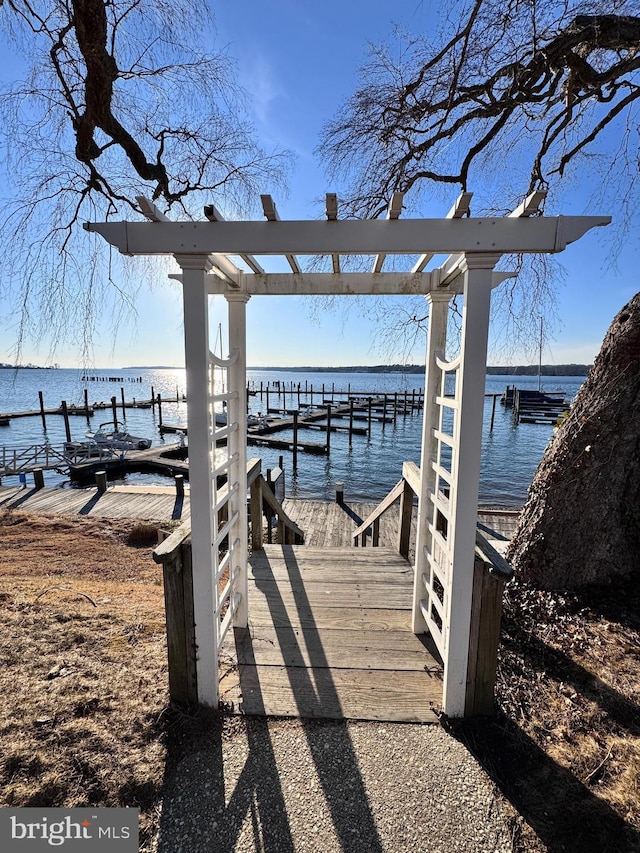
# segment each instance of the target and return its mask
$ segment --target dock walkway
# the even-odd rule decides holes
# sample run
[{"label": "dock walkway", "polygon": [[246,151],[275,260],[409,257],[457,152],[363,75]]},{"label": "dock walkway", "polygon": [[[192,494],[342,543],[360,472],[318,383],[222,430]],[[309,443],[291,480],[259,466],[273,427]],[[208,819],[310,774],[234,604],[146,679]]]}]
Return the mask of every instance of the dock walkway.
[{"label": "dock walkway", "polygon": [[[251,555],[249,583],[249,621],[247,629],[237,629],[227,636],[221,655],[221,699],[229,712],[252,715],[417,722],[434,722],[442,699],[442,664],[428,637],[414,635],[411,630],[413,567],[397,553],[398,507],[392,507],[380,520],[380,547],[353,548],[353,533],[376,506],[372,503],[348,503],[286,499],[283,505],[288,516],[305,532],[305,546],[268,545]],[[491,543],[501,551],[512,534],[518,514],[517,510],[487,509],[479,513],[478,526]],[[416,508],[413,511],[410,558],[415,549]]]},{"label": "dock walkway", "polygon": [[178,521],[190,518],[190,499],[187,491],[184,496],[176,496],[176,490],[168,487],[158,487],[112,486],[102,493],[95,489],[44,488],[40,489],[27,489],[20,487],[0,487],[0,510],[16,510],[33,513],[72,515],[112,518],[127,518],[158,522]]},{"label": "dock walkway", "polygon": [[251,715],[424,722],[437,722],[433,706],[440,705],[442,694],[442,669],[425,639],[411,633],[412,570],[407,562],[391,549],[313,548],[306,546],[266,545],[264,551],[252,554],[249,595],[249,626],[229,635],[221,653],[221,699],[228,710]]}]

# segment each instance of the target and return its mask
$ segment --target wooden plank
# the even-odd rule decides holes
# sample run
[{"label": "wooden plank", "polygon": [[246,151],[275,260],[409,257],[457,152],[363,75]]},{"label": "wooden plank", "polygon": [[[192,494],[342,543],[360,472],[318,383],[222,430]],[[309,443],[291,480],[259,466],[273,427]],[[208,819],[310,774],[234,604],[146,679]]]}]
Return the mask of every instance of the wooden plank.
[{"label": "wooden plank", "polygon": [[410,631],[410,614],[407,610],[376,608],[329,607],[319,605],[312,607],[288,600],[267,603],[264,597],[260,600],[249,597],[249,625],[255,627],[262,625],[287,626],[302,628],[309,626],[319,626],[340,630],[344,629],[385,631],[404,630]]},{"label": "wooden plank", "polygon": [[307,667],[312,668],[350,669],[406,671],[419,670],[439,671],[439,666],[433,658],[426,644],[426,634],[424,640],[407,630],[367,631],[348,629],[339,630],[319,629],[315,626],[309,626],[302,632],[294,630],[291,626],[255,626],[249,629],[235,629],[235,633],[226,640],[223,653],[242,665]]},{"label": "wooden plank", "polygon": [[410,586],[413,579],[413,572],[410,566],[405,562],[404,570],[359,566],[356,578],[344,565],[336,566],[329,564],[324,567],[320,565],[308,566],[304,565],[300,568],[291,569],[281,564],[267,567],[261,566],[256,569],[250,567],[249,575],[259,587],[265,581],[274,581],[280,583],[284,581],[302,581],[305,585],[311,583],[327,583],[348,585],[355,583],[364,584],[379,584],[393,586]]},{"label": "wooden plank", "polygon": [[331,562],[352,565],[356,564],[368,566],[372,565],[381,566],[397,567],[406,570],[407,564],[394,548],[384,547],[373,549],[368,553],[356,548],[348,547],[289,546],[282,548],[278,546],[266,546],[264,551],[252,555],[252,562],[258,565],[261,561],[268,560],[271,565],[283,563],[288,559],[293,559],[307,566],[317,563],[326,565]]},{"label": "wooden plank", "polygon": [[0,487],[0,506],[27,512],[38,512],[48,514],[86,515],[92,517],[135,518],[157,521],[168,521],[173,519],[177,507],[180,517],[189,517],[190,501],[188,495],[182,498],[179,505],[176,504],[176,495],[139,492],[131,493],[109,489],[106,493],[98,494],[95,490],[45,488],[37,491],[18,488]]},{"label": "wooden plank", "polygon": [[410,609],[412,600],[412,592],[410,588],[394,587],[382,585],[360,585],[328,583],[305,583],[300,581],[290,586],[285,582],[279,584],[275,581],[262,581],[257,585],[252,585],[249,594],[250,599],[258,600],[264,599],[269,604],[282,602],[287,605],[307,605],[312,609],[317,606],[330,607],[350,607],[356,609],[362,607],[373,609]]},{"label": "wooden plank", "polygon": [[226,708],[234,713],[276,716],[421,722],[438,722],[433,707],[441,704],[442,684],[439,676],[421,672],[391,672],[387,670],[310,670],[298,668],[242,666],[240,670],[232,669],[223,675],[220,685],[220,697]]}]

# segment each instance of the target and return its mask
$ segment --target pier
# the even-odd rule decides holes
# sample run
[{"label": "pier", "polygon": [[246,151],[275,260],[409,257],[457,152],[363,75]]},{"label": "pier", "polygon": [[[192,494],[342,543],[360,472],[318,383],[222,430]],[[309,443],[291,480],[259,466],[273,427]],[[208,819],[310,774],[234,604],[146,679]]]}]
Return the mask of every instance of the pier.
[{"label": "pier", "polygon": [[563,392],[543,392],[539,390],[527,389],[520,389],[515,386],[508,386],[501,398],[502,404],[513,409],[514,419],[519,423],[528,423],[556,425],[561,418],[566,414],[570,404]]},{"label": "pier", "polygon": [[91,450],[91,456],[83,451],[80,442],[75,450],[54,447],[46,443],[33,445],[19,449],[0,448],[0,477],[34,475],[36,482],[42,483],[42,471],[67,469],[71,479],[81,482],[93,482],[97,471],[106,471],[113,475],[129,472],[158,473],[168,476],[182,475],[188,480],[189,467],[186,458],[188,450],[182,441],[150,448],[146,450],[120,450],[108,447],[97,447]]}]

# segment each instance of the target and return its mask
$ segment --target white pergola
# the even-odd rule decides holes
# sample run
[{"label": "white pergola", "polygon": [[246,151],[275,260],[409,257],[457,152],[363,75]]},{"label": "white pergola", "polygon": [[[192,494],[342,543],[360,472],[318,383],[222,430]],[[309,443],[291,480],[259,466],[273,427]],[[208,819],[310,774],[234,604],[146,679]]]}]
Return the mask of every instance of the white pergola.
[{"label": "white pergola", "polygon": [[[213,206],[205,208],[206,222],[171,222],[149,201],[138,199],[149,221],[93,223],[85,225],[126,255],[173,255],[182,271],[188,410],[194,608],[199,701],[210,706],[218,704],[218,652],[228,626],[246,627],[248,617],[246,471],[246,304],[253,295],[306,295],[423,294],[429,304],[430,317],[426,357],[425,396],[414,589],[413,631],[431,633],[444,661],[443,709],[451,717],[464,716],[467,677],[487,347],[491,290],[513,274],[494,270],[503,253],[559,253],[594,227],[610,223],[610,217],[547,217],[538,214],[544,193],[534,193],[507,217],[468,217],[471,194],[464,192],[444,219],[401,219],[402,194],[395,194],[385,220],[339,220],[336,194],[326,195],[326,219],[315,221],[280,221],[271,196],[261,196],[266,221],[225,221]],[[209,337],[209,296],[222,293],[228,303],[230,356],[224,360],[211,352]],[[448,303],[456,293],[463,297],[461,352],[453,362],[445,362]],[[374,256],[371,272],[343,272],[340,265],[342,256]],[[330,256],[333,272],[305,272],[299,258]],[[269,274],[261,266],[260,256],[285,256],[291,272]],[[403,256],[408,259],[406,272],[384,272],[386,256]],[[227,391],[219,394],[211,380],[214,366],[227,370]],[[227,406],[227,424],[216,427],[214,409],[223,400]],[[215,453],[217,440],[226,439],[229,457],[222,464]],[[449,257],[435,269],[425,270],[435,254]],[[455,394],[445,394],[445,376],[455,376]],[[220,580],[228,568],[230,582],[220,591]],[[229,507],[225,523],[219,522],[221,505]],[[227,481],[223,490],[217,486],[221,474]],[[221,557],[221,542],[228,542],[228,551]]]}]

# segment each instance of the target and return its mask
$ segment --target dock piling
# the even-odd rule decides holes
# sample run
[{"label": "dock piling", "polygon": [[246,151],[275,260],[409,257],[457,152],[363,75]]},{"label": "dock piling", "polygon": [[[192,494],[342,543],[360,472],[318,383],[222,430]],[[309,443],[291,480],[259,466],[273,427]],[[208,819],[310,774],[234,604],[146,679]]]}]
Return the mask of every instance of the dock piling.
[{"label": "dock piling", "polygon": [[34,479],[34,488],[37,490],[44,488],[44,473],[42,469],[34,469],[33,473]]},{"label": "dock piling", "polygon": [[121,386],[121,400],[123,419],[124,421],[126,418],[125,395],[125,391],[123,386]]},{"label": "dock piling", "polygon": [[111,403],[113,422],[114,429],[117,429],[118,422],[117,417],[117,412],[116,397],[112,395],[111,399]]},{"label": "dock piling", "polygon": [[161,395],[159,392],[157,396],[158,412],[159,421],[159,425],[161,428],[163,423],[162,416],[162,400]]},{"label": "dock piling", "polygon": [[99,493],[105,493],[107,489],[107,475],[106,471],[102,470],[95,473],[96,486]]},{"label": "dock piling", "polygon": [[177,497],[184,497],[184,475],[180,474],[176,474],[174,478],[175,485],[176,489],[176,493]]},{"label": "dock piling", "polygon": [[332,407],[330,402],[327,406],[327,417],[326,440],[326,451],[328,456],[330,453],[330,448],[331,426],[331,417]]},{"label": "dock piling", "polygon": [[490,431],[492,431],[494,426],[494,422],[496,405],[496,400],[498,396],[497,394],[493,394],[492,409],[490,425]]},{"label": "dock piling", "polygon": [[298,418],[299,412],[294,410],[293,415],[293,461],[292,459],[293,472],[297,472],[298,448]]},{"label": "dock piling", "polygon": [[46,432],[47,427],[46,424],[46,420],[44,404],[43,397],[43,391],[38,392],[40,407],[40,412],[44,431]]},{"label": "dock piling", "polygon": [[342,505],[344,502],[344,483],[339,481],[335,485],[335,499],[336,503]]},{"label": "dock piling", "polygon": [[353,398],[349,398],[349,447],[352,447],[353,431],[354,409],[354,403]]},{"label": "dock piling", "polygon": [[64,420],[66,439],[67,442],[71,442],[71,435],[67,403],[63,400],[61,403],[61,407]]}]

